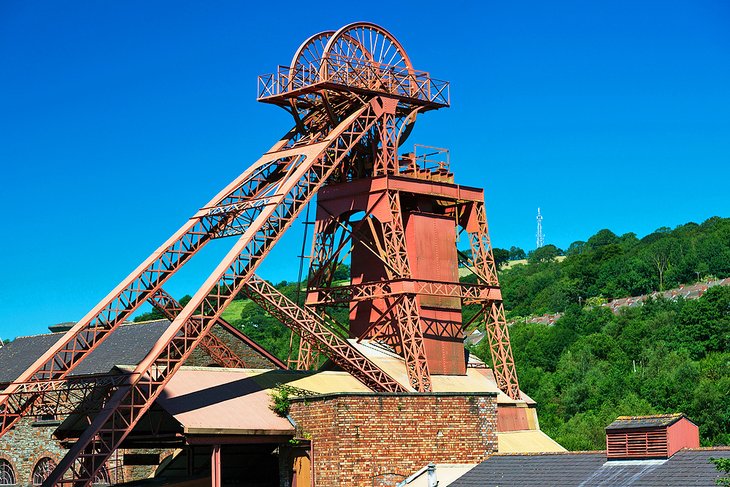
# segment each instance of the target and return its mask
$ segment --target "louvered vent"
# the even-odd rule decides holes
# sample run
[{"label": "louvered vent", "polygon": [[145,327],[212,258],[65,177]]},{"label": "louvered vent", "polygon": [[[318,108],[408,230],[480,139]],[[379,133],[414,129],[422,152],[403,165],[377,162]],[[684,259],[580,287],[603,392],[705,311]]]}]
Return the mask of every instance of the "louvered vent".
[{"label": "louvered vent", "polygon": [[607,459],[630,459],[669,458],[682,448],[699,448],[699,428],[681,413],[643,416],[620,416],[606,428]]},{"label": "louvered vent", "polygon": [[607,435],[607,457],[616,459],[623,458],[668,458],[667,428],[639,431],[621,431],[609,432]]}]

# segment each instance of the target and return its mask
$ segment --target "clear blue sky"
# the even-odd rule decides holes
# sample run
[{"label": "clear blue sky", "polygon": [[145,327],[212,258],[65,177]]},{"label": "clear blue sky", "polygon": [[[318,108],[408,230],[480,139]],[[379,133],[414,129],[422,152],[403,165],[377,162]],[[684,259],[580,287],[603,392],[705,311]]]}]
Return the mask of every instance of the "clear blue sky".
[{"label": "clear blue sky", "polygon": [[[536,207],[542,207],[547,241],[564,247],[603,228],[644,235],[659,227],[730,215],[730,4],[724,0],[567,2],[387,2],[388,11],[362,7],[363,2],[104,2],[4,1],[0,5],[0,197],[5,219],[0,246],[0,338],[39,333],[49,324],[79,319],[202,204],[261,155],[292,123],[283,110],[255,102],[256,76],[288,63],[296,47],[310,34],[361,19],[382,24],[401,40],[417,68],[451,81],[452,107],[421,118],[409,141],[450,148],[458,183],[485,187],[491,233],[495,246],[534,248]],[[298,224],[264,264],[260,274],[273,280],[295,278],[302,226]],[[177,296],[196,290],[229,242],[218,242],[167,287]]]}]

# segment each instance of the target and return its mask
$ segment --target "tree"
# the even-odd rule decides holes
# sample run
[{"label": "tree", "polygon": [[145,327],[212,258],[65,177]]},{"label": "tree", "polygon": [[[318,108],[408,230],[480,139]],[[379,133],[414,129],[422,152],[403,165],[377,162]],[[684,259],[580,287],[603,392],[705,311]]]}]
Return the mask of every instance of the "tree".
[{"label": "tree", "polygon": [[586,247],[586,242],[582,241],[576,241],[571,243],[566,252],[566,256],[570,256],[582,254]]},{"label": "tree", "polygon": [[723,475],[715,480],[716,484],[720,486],[730,486],[730,458],[710,458],[709,462],[713,463],[718,471],[723,473]]},{"label": "tree", "polygon": [[498,269],[500,268],[509,261],[510,253],[508,250],[494,247],[493,250],[493,254],[496,265]]},{"label": "tree", "polygon": [[350,279],[350,266],[343,263],[339,263],[336,268],[333,275],[333,281],[342,281]]},{"label": "tree", "polygon": [[564,252],[553,244],[549,244],[538,248],[531,252],[528,261],[531,263],[535,263],[548,262],[553,260]]},{"label": "tree", "polygon": [[594,249],[606,245],[615,244],[619,242],[619,238],[611,231],[607,229],[603,229],[596,233],[594,236],[590,237],[586,243],[589,247]]},{"label": "tree", "polygon": [[525,251],[521,248],[515,246],[511,246],[509,250],[509,260],[523,260],[527,258]]}]

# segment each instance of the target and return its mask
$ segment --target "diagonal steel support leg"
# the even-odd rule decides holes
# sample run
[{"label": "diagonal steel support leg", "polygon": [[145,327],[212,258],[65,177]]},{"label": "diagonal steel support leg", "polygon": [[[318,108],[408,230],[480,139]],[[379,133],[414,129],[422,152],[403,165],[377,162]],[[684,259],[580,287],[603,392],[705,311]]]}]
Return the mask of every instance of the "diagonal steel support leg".
[{"label": "diagonal steel support leg", "polygon": [[[485,325],[496,380],[500,389],[512,399],[520,399],[519,384],[514,362],[504,311],[503,302],[499,300],[487,300],[484,305]],[[491,286],[499,286],[497,273],[487,226],[486,213],[483,202],[473,203],[467,214],[465,226],[468,232],[472,253],[469,263],[474,269],[479,280]]]},{"label": "diagonal steel support leg", "polygon": [[[14,424],[30,410],[41,395],[28,395],[22,403],[9,403],[8,399],[22,386],[25,391],[29,390],[31,383],[63,379],[93,350],[97,347],[171,276],[208,242],[223,233],[230,224],[239,217],[250,219],[262,211],[262,206],[258,202],[275,188],[281,176],[281,164],[267,154],[232,182],[189,220],[153,254],[149,257],[43,355],[7,387],[0,399],[0,436],[7,432]],[[276,152],[287,146],[296,134],[293,130],[288,136],[275,144],[269,152]],[[43,386],[39,384],[38,389],[42,392]]]},{"label": "diagonal steel support leg", "polygon": [[[218,365],[228,368],[246,368],[247,366],[244,360],[223,341],[211,331],[202,338],[200,345]],[[164,314],[168,320],[173,321],[182,310],[182,306],[167,292],[161,288],[148,300],[154,307]],[[239,339],[255,351],[261,354],[280,368],[286,368],[285,364],[262,347],[249,337],[219,316],[216,324]]]},{"label": "diagonal steel support leg", "polygon": [[[48,486],[66,482],[61,479],[68,470],[72,470],[73,478],[70,483],[81,486],[90,484],[111,454],[117,448],[158,396],[167,382],[217,321],[222,311],[250,279],[256,267],[308,202],[381,115],[383,109],[381,100],[375,99],[348,117],[322,141],[302,148],[285,151],[280,160],[286,160],[287,169],[280,179],[276,190],[259,209],[259,212],[225,258],[175,319],[146,358],[138,365],[130,376],[128,385],[119,389],[112,397],[107,406],[94,420],[44,483]],[[376,368],[372,372],[385,381],[388,377]]]}]

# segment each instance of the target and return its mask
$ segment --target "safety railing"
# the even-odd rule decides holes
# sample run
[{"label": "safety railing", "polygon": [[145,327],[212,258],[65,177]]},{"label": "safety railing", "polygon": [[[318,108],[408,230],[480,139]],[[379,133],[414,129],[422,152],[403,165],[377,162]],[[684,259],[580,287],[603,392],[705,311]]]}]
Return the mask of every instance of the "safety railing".
[{"label": "safety railing", "polygon": [[412,70],[402,66],[387,65],[366,60],[336,55],[330,55],[322,61],[298,67],[294,70],[287,66],[279,66],[276,72],[258,77],[258,99],[264,99],[283,96],[289,94],[296,95],[298,91],[324,83],[345,87],[389,94],[426,103],[446,106],[450,103],[448,82],[431,78],[427,72]]}]

